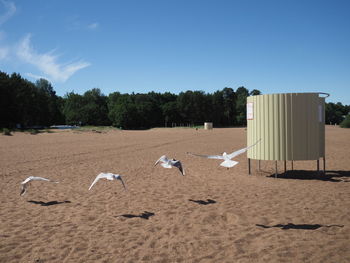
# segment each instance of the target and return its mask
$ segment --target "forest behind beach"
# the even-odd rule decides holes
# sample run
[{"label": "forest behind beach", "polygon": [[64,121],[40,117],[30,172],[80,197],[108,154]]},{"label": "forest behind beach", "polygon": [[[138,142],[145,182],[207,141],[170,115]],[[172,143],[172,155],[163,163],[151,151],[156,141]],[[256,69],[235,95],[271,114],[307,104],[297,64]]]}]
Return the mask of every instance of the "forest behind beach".
[{"label": "forest behind beach", "polygon": [[[63,96],[58,96],[52,84],[47,79],[39,79],[34,83],[24,78],[18,73],[8,74],[0,71],[0,128],[10,128],[49,127],[53,125],[77,125],[112,126],[124,129],[146,129],[156,127],[192,126],[201,125],[205,122],[213,122],[215,127],[233,127],[246,125],[246,97],[264,93],[256,89],[250,90],[242,86],[237,88],[225,87],[212,93],[206,93],[200,90],[188,90],[176,94],[168,92],[160,93],[156,92],[140,93],[121,93],[117,90],[107,95],[103,94],[99,88],[88,89],[84,94],[78,94],[73,91],[67,93]],[[326,107],[326,124],[340,124],[345,127],[350,123],[350,105],[344,105],[340,102],[327,102]]]}]

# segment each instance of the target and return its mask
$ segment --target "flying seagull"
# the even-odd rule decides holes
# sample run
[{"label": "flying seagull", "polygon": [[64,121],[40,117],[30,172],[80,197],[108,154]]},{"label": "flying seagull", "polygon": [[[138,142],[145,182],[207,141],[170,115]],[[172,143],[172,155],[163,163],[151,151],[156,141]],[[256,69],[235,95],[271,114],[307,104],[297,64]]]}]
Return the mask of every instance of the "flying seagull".
[{"label": "flying seagull", "polygon": [[154,166],[156,166],[160,161],[160,165],[165,168],[170,168],[174,167],[178,168],[182,175],[184,176],[185,174],[185,172],[180,161],[178,160],[173,159],[169,159],[164,155],[163,154],[157,161]]},{"label": "flying seagull", "polygon": [[237,156],[245,152],[250,148],[254,146],[261,141],[261,139],[254,143],[254,144],[236,151],[230,154],[228,154],[225,152],[221,155],[204,155],[196,154],[188,152],[187,153],[191,155],[208,158],[211,159],[217,159],[224,160],[220,165],[228,168],[232,167],[238,164],[239,162],[231,160],[232,159]]},{"label": "flying seagull", "polygon": [[121,176],[125,176],[123,175],[116,174],[110,173],[101,173],[97,175],[97,176],[89,188],[89,191],[97,181],[103,178],[109,180],[120,180],[125,190],[126,190],[126,187],[123,181]]},{"label": "flying seagull", "polygon": [[48,179],[41,177],[29,176],[29,177],[22,182],[21,181],[22,188],[20,194],[21,196],[25,194],[27,190],[28,184],[32,181],[46,181],[54,183],[59,183],[55,181],[52,181]]}]

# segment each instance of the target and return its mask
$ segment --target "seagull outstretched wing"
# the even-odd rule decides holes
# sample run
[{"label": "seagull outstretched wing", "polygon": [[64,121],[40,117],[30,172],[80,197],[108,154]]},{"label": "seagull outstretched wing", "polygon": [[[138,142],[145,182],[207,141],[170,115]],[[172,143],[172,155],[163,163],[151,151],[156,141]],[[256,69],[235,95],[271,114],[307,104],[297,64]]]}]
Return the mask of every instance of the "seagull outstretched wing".
[{"label": "seagull outstretched wing", "polygon": [[20,183],[22,184],[26,184],[31,181],[38,180],[47,181],[51,181],[51,180],[41,177],[30,176],[27,178],[22,182]]},{"label": "seagull outstretched wing", "polygon": [[227,155],[228,158],[231,159],[232,159],[237,156],[245,152],[250,148],[254,146],[260,142],[261,140],[261,139],[259,140],[255,143],[249,146],[236,151],[232,153]]},{"label": "seagull outstretched wing", "polygon": [[156,162],[154,166],[155,166],[160,162],[164,163],[168,162],[168,158],[164,155],[160,157]]},{"label": "seagull outstretched wing", "polygon": [[117,174],[109,173],[101,173],[97,175],[97,176],[89,188],[89,191],[93,186],[93,185],[97,183],[97,181],[98,181],[103,178],[109,180],[119,180],[121,181],[124,188],[126,191],[126,187],[123,180],[122,181],[121,175]]},{"label": "seagull outstretched wing", "polygon": [[127,189],[121,176],[119,174],[119,179],[122,183],[123,186],[126,191]]},{"label": "seagull outstretched wing", "polygon": [[179,170],[184,177],[185,173],[185,172],[180,161],[176,160],[177,161],[171,161],[171,165],[179,169]]},{"label": "seagull outstretched wing", "polygon": [[93,185],[97,183],[97,181],[101,179],[101,178],[105,178],[110,180],[114,180],[112,179],[108,179],[111,177],[109,173],[102,173],[98,174],[93,182],[89,188],[89,191],[93,186]]},{"label": "seagull outstretched wing", "polygon": [[22,184],[22,188],[20,194],[21,196],[25,194],[26,193],[27,185],[28,184]]},{"label": "seagull outstretched wing", "polygon": [[159,162],[161,166],[165,168],[170,168],[174,167],[178,168],[182,175],[185,175],[185,173],[181,163],[179,160],[172,159],[168,159],[167,156],[164,155],[160,157],[155,164],[155,167]]},{"label": "seagull outstretched wing", "polygon": [[20,194],[21,196],[25,194],[27,190],[28,184],[29,182],[34,181],[46,181],[54,183],[59,183],[56,181],[52,181],[46,178],[33,176],[30,176],[27,178],[22,182],[21,183],[22,186]]}]

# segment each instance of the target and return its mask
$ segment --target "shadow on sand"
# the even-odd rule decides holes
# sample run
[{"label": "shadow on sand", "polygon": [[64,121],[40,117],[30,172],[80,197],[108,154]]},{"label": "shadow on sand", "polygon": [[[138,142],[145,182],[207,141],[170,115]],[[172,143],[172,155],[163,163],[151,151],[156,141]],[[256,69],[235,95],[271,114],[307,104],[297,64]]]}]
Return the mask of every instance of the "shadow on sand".
[{"label": "shadow on sand", "polygon": [[[285,173],[283,173],[277,174],[277,178],[282,179],[288,179],[309,180],[316,180],[334,182],[350,182],[350,171],[332,170],[327,170],[325,175],[321,170],[320,172],[307,170],[289,170]],[[268,177],[275,178],[275,174],[271,174],[266,177]]]},{"label": "shadow on sand", "polygon": [[31,201],[27,201],[27,202],[43,206],[49,206],[62,204],[67,203],[71,203],[71,201],[48,201],[50,202],[37,201],[29,200]]},{"label": "shadow on sand", "polygon": [[189,201],[202,205],[207,205],[216,203],[216,201],[211,199],[207,199],[206,201],[204,200],[197,200],[189,199]]},{"label": "shadow on sand", "polygon": [[141,218],[147,220],[152,216],[156,215],[154,214],[156,213],[145,211],[144,212],[138,215],[130,214],[124,214],[119,216],[115,216],[118,217],[133,218],[137,218],[135,217]]},{"label": "shadow on sand", "polygon": [[322,227],[342,227],[345,225],[330,225],[312,224],[297,224],[289,223],[287,224],[279,224],[271,226],[264,225],[260,224],[256,224],[256,226],[264,228],[279,228],[283,230],[294,229],[311,230],[315,230]]}]

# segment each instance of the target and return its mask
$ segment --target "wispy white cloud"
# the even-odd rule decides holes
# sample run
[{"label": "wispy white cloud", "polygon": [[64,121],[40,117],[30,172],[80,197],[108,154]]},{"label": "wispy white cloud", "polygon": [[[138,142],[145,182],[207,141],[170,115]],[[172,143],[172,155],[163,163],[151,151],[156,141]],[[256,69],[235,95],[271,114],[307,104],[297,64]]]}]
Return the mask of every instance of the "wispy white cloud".
[{"label": "wispy white cloud", "polygon": [[29,34],[19,42],[16,52],[17,56],[23,61],[27,63],[31,64],[38,68],[41,72],[48,76],[50,80],[64,82],[68,79],[75,73],[79,70],[84,68],[90,66],[90,63],[82,61],[73,62],[61,64],[57,62],[58,56],[53,54],[53,51],[46,53],[41,54],[35,51],[31,45],[31,35]]},{"label": "wispy white cloud", "polygon": [[7,47],[1,47],[0,45],[0,60],[3,60],[7,58],[9,53],[9,48]]},{"label": "wispy white cloud", "polygon": [[95,30],[99,27],[99,23],[95,22],[96,23],[89,24],[87,28],[91,30]]},{"label": "wispy white cloud", "polygon": [[50,83],[51,81],[51,80],[44,76],[37,75],[30,73],[25,73],[25,75],[29,77],[37,80],[40,79],[45,79],[49,81]]},{"label": "wispy white cloud", "polygon": [[15,14],[16,10],[16,7],[14,3],[13,2],[9,2],[4,0],[1,0],[0,3],[4,6],[5,10],[5,13],[1,14],[0,15],[0,25],[2,25],[4,23]]},{"label": "wispy white cloud", "polygon": [[[40,76],[36,74],[28,73],[24,73],[28,76],[35,79],[42,78],[49,79],[55,81],[64,82],[70,78],[74,74],[78,71],[86,67],[90,66],[90,63],[84,61],[80,61],[64,63],[59,63],[58,60],[59,56],[55,55],[53,51],[46,53],[38,53],[31,45],[31,35],[29,34],[22,39],[17,46],[11,45],[4,45],[5,32],[0,29],[0,60],[8,60],[15,61],[19,58],[23,62],[33,65],[38,69],[43,76]],[[13,2],[5,0],[0,0],[0,26],[10,19],[16,12],[16,7]],[[71,21],[75,28],[80,28],[79,19],[75,18]],[[89,25],[89,29],[96,29],[99,25],[96,23]]]},{"label": "wispy white cloud", "polygon": [[66,17],[65,21],[66,25],[66,27],[65,25],[67,31],[83,31],[87,30],[92,31],[97,30],[100,26],[101,25],[97,22],[88,23],[82,19],[79,15],[72,15],[67,17]]}]

